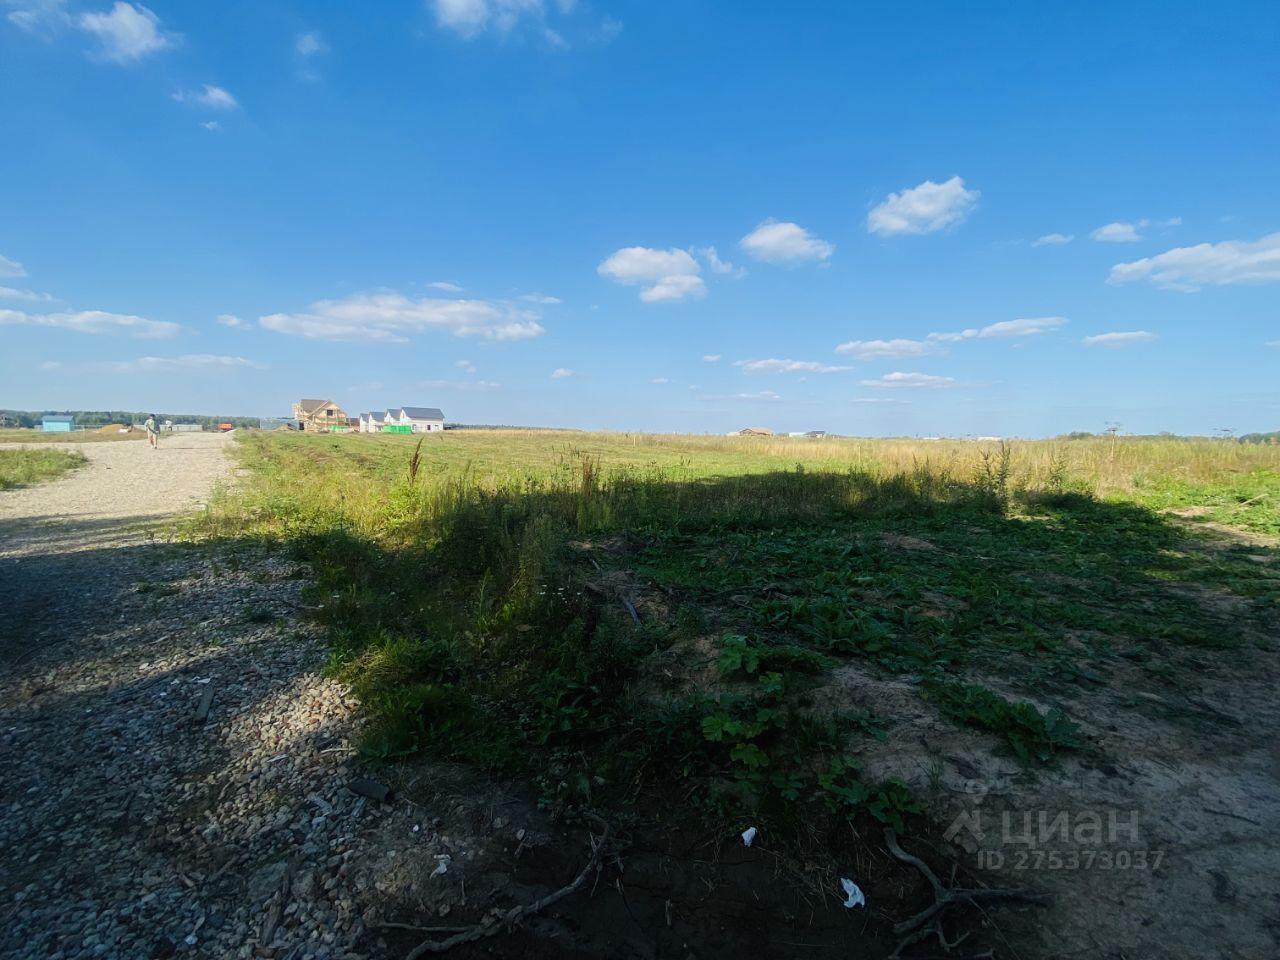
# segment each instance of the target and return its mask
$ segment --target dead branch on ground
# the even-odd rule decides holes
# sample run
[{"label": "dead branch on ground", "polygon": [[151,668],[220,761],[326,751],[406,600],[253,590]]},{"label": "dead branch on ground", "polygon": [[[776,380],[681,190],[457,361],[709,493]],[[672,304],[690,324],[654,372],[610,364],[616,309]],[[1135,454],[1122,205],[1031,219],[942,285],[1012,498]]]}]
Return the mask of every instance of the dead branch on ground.
[{"label": "dead branch on ground", "polygon": [[462,944],[490,937],[530,916],[538,913],[579,889],[589,875],[599,864],[602,852],[611,832],[608,824],[604,822],[602,835],[598,841],[589,834],[591,854],[581,871],[570,883],[549,894],[530,903],[516,906],[497,914],[488,916],[476,924],[444,940],[428,940],[421,943],[408,954],[404,960],[415,960],[429,953],[442,953]]},{"label": "dead branch on ground", "polygon": [[895,859],[914,867],[928,880],[932,888],[934,902],[913,917],[895,924],[893,932],[901,938],[891,957],[898,958],[907,947],[935,936],[944,952],[948,954],[968,937],[967,933],[959,936],[954,940],[948,941],[942,926],[944,916],[953,906],[1003,899],[1015,899],[1039,903],[1048,902],[1048,896],[1025,889],[967,888],[945,886],[923,860],[902,850],[893,828],[885,828],[884,834],[886,846]]}]

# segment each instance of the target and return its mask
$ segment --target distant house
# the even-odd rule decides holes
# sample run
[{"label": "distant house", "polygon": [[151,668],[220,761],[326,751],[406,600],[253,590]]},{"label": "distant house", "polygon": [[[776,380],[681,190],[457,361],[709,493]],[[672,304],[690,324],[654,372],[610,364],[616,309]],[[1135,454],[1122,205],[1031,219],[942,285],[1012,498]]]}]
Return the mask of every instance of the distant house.
[{"label": "distant house", "polygon": [[352,431],[360,431],[362,428],[363,422],[360,417],[348,417],[347,420],[348,429]]},{"label": "distant house", "polygon": [[349,429],[349,420],[344,410],[331,400],[303,399],[293,405],[294,419],[298,421],[301,430],[308,432],[327,432],[344,431]]},{"label": "distant house", "polygon": [[394,411],[394,417],[393,422],[401,426],[408,425],[413,433],[421,433],[442,431],[444,427],[444,416],[440,408],[412,407],[402,407]]},{"label": "distant house", "polygon": [[412,425],[408,424],[402,424],[399,422],[398,411],[387,410],[383,412],[380,425],[379,432],[386,433],[412,433]]},{"label": "distant house", "polygon": [[359,432],[366,433],[370,433],[377,432],[377,426],[375,425],[374,414],[368,412],[360,413],[358,420],[359,426]]},{"label": "distant house", "polygon": [[42,432],[71,432],[74,428],[75,420],[74,416],[66,415],[50,415],[42,417]]},{"label": "distant house", "polygon": [[758,436],[762,437],[773,436],[773,431],[767,428],[751,427],[747,427],[737,431],[737,436]]}]

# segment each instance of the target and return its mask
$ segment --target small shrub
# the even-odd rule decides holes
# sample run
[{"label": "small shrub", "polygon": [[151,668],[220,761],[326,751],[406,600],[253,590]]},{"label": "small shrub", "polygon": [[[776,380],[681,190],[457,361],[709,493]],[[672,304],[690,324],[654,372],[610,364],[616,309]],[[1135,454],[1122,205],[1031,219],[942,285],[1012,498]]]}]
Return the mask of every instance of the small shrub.
[{"label": "small shrub", "polygon": [[1057,708],[1041,714],[1031,703],[1009,701],[984,687],[957,682],[934,682],[926,686],[926,693],[937,702],[942,714],[957,722],[1000,734],[1019,759],[1027,763],[1032,759],[1048,763],[1062,750],[1077,749],[1085,745],[1079,736],[1079,727]]}]

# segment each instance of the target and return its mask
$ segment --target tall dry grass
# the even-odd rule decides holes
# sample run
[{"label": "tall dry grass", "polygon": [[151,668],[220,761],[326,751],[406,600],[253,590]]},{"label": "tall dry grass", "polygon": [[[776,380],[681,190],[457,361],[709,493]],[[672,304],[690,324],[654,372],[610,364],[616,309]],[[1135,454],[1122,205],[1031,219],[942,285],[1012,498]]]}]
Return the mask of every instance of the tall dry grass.
[{"label": "tall dry grass", "polygon": [[880,483],[906,477],[913,485],[980,484],[999,487],[1005,497],[1025,492],[1075,492],[1136,502],[1159,509],[1204,503],[1223,512],[1220,519],[1265,532],[1280,532],[1280,447],[1204,439],[1138,438],[986,442],[891,439],[809,439],[505,430],[452,431],[426,439],[406,436],[246,434],[238,446],[251,473],[238,496],[224,498],[213,513],[233,527],[260,521],[287,530],[338,521],[360,534],[379,538],[402,530],[405,517],[440,515],[478,494],[537,495],[580,489],[584,469],[596,487],[644,481],[648,486],[789,471],[860,475]]}]

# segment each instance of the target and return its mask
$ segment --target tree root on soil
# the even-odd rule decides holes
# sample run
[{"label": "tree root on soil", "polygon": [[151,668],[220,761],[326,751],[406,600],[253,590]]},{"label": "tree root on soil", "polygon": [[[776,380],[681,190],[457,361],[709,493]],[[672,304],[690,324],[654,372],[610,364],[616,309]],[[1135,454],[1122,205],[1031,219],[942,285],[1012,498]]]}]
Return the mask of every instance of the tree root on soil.
[{"label": "tree root on soil", "polygon": [[[968,933],[959,935],[953,940],[947,939],[942,926],[943,917],[953,906],[1003,899],[1015,899],[1038,903],[1048,903],[1048,896],[1025,889],[965,888],[944,886],[926,863],[902,849],[892,828],[886,828],[884,832],[886,846],[895,859],[915,867],[932,885],[934,903],[911,918],[895,924],[893,932],[901,938],[890,958],[899,958],[906,948],[935,935],[945,954],[949,954],[968,937]],[[978,956],[992,956],[990,952]]]},{"label": "tree root on soil", "polygon": [[536,914],[579,889],[593,870],[597,868],[610,832],[608,824],[602,822],[603,832],[599,840],[589,835],[591,854],[581,871],[569,884],[530,903],[513,907],[497,914],[491,914],[473,926],[466,928],[444,940],[428,940],[421,943],[406,955],[405,960],[415,960],[429,953],[442,953],[462,944],[487,938],[513,926],[525,918]]}]

